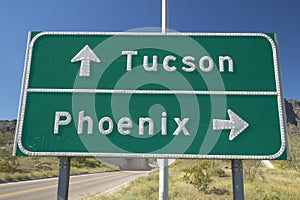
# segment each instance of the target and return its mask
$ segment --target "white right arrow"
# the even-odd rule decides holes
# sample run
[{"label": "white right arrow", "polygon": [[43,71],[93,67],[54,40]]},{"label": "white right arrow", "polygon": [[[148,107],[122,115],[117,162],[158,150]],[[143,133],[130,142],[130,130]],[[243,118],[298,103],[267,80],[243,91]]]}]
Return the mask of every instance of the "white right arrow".
[{"label": "white right arrow", "polygon": [[227,110],[230,120],[227,120],[213,119],[213,130],[220,130],[231,129],[229,137],[229,140],[233,140],[234,139],[250,125],[235,113],[231,110],[229,109]]}]

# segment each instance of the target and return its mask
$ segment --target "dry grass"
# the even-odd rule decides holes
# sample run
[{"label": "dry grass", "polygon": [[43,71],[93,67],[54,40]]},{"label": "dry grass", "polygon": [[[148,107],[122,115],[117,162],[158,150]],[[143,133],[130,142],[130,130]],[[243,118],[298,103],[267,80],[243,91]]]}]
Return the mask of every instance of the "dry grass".
[{"label": "dry grass", "polygon": [[[244,177],[245,199],[254,200],[275,200],[279,199],[288,200],[296,200],[300,199],[300,192],[299,188],[300,182],[300,173],[298,170],[291,168],[282,168],[282,161],[275,161],[275,169],[267,169],[260,166],[258,171],[253,181],[246,180],[245,175]],[[202,161],[196,160],[179,160],[169,168],[169,200],[180,200],[184,199],[189,200],[232,200],[232,183],[231,176],[230,161],[211,161],[213,165],[223,169],[228,176],[226,177],[221,177],[213,176],[214,182],[208,187],[212,194],[207,194],[203,192],[199,193],[198,190],[191,185],[184,182],[182,178],[184,174],[184,169]],[[103,195],[99,197],[90,199],[97,200],[138,200],[142,199],[147,200],[154,200],[158,199],[158,172],[156,171],[146,177],[141,177],[130,184],[127,187],[120,190],[114,194]],[[218,191],[227,191],[230,193],[228,194],[217,195]]]},{"label": "dry grass", "polygon": [[[24,180],[36,179],[43,178],[56,177],[58,176],[59,160],[58,158],[50,157],[18,157],[17,160],[19,164],[16,172],[8,173],[0,172],[0,182],[6,182]],[[113,166],[106,165],[93,158],[84,158],[84,161],[78,162],[74,157],[71,161],[71,169],[70,171],[71,175],[80,174],[93,173],[97,172],[112,171],[118,170],[118,168]],[[85,165],[85,161],[88,161],[88,164],[94,163],[95,167],[90,167]]]}]

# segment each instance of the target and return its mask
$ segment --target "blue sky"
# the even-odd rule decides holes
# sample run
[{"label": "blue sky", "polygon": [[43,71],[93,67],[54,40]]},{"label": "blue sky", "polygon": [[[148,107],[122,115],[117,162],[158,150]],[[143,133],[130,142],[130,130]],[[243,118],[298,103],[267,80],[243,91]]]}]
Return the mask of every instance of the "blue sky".
[{"label": "blue sky", "polygon": [[[119,0],[109,0],[105,1],[95,0],[46,0],[42,1],[30,0],[2,0],[0,8],[0,58],[1,62],[0,83],[1,100],[0,105],[0,119],[13,119],[17,118],[18,107],[19,101],[28,31],[99,31],[103,32],[110,31],[125,31],[131,29],[143,27],[161,27],[161,0],[129,0],[125,1]],[[288,99],[295,99],[300,100],[300,78],[299,50],[300,42],[299,38],[300,32],[300,1],[296,0],[217,0],[169,0],[168,7],[169,28],[181,32],[264,32],[268,33],[273,32],[278,34],[281,70],[282,74],[284,97]]]}]

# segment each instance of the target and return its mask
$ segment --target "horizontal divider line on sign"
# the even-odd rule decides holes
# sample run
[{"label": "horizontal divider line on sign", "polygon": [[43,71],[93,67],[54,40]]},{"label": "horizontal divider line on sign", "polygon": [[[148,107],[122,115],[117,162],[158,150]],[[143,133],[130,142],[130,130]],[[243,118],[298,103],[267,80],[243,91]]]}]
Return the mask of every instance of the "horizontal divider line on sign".
[{"label": "horizontal divider line on sign", "polygon": [[40,93],[98,93],[119,94],[176,94],[197,95],[264,95],[262,96],[269,95],[274,96],[278,95],[278,92],[270,91],[205,91],[177,90],[122,90],[100,89],[57,89],[35,88],[29,88],[28,87],[27,92]]}]

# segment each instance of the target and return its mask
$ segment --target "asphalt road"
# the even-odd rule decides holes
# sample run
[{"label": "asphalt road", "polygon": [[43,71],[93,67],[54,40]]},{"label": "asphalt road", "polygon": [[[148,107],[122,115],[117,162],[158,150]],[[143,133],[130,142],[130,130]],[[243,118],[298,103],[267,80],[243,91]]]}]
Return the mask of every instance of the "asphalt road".
[{"label": "asphalt road", "polygon": [[[133,180],[138,177],[144,175],[148,173],[147,171],[121,171],[119,172],[111,172],[91,174],[85,175],[71,176],[70,180],[69,193],[69,199],[74,200],[79,199],[100,193],[109,192],[115,189],[119,186]],[[57,192],[58,178],[50,178],[46,179],[27,181],[15,182],[3,184],[0,184],[0,199],[3,200],[42,200],[40,199],[49,200],[57,200]]]}]

